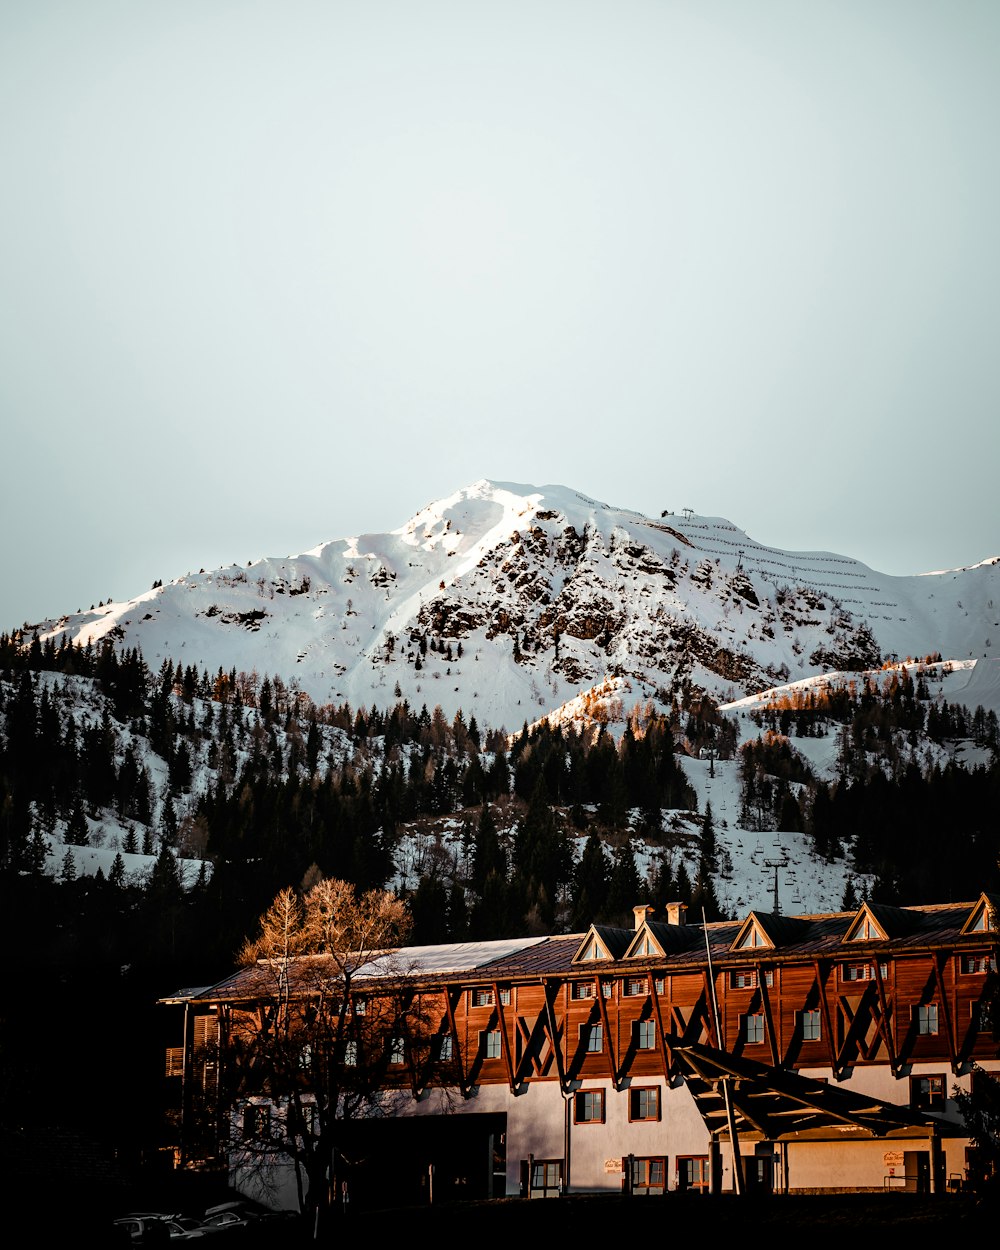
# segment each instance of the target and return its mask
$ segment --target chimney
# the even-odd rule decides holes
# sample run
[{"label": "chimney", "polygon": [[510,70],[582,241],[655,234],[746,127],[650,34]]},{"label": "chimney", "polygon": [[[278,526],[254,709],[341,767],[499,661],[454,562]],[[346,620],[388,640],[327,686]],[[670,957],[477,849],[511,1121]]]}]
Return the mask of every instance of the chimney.
[{"label": "chimney", "polygon": [[646,920],[655,910],[651,905],[647,904],[634,906],[633,910],[635,919],[634,924],[635,931],[639,931]]},{"label": "chimney", "polygon": [[686,921],[687,905],[681,902],[671,902],[666,905],[667,922],[672,925],[685,925]]}]

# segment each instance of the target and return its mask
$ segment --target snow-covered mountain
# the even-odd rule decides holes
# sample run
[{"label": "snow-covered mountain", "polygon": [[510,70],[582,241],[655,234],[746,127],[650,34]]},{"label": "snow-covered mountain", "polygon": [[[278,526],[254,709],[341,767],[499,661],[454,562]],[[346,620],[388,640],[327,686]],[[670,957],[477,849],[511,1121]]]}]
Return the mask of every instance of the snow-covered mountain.
[{"label": "snow-covered mountain", "polygon": [[153,671],[164,658],[200,669],[276,674],[318,703],[389,707],[401,698],[452,714],[460,708],[484,725],[514,729],[609,681],[628,703],[666,700],[686,681],[729,703],[786,682],[838,670],[877,667],[884,658],[931,655],[966,661],[1000,655],[1000,557],[966,568],[906,577],[884,575],[847,556],[823,552],[788,552],[757,542],[725,519],[667,512],[656,518],[600,503],[564,486],[535,487],[483,480],[430,504],[398,529],[328,542],[300,555],[185,575],[124,602],[101,604],[36,626],[41,637],[95,643],[110,635],[121,648],[138,647]]}]

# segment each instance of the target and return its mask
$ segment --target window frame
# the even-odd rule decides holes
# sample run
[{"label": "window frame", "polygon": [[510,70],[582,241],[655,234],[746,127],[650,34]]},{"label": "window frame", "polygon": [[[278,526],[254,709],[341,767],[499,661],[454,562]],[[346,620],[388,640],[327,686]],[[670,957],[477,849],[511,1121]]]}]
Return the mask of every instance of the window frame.
[{"label": "window frame", "polygon": [[[659,1086],[631,1086],[628,1092],[628,1117],[630,1122],[659,1122],[661,1118],[661,1091]],[[645,1104],[644,1113],[639,1103]]]},{"label": "window frame", "polygon": [[960,974],[965,975],[986,975],[996,970],[994,955],[987,951],[975,951],[973,952],[963,952],[960,957]]},{"label": "window frame", "polygon": [[503,1052],[501,1030],[482,1030],[480,1034],[480,1043],[483,1060],[496,1060],[502,1058]]},{"label": "window frame", "polygon": [[[675,1168],[676,1188],[681,1191],[700,1192],[708,1193],[711,1182],[710,1159],[709,1155],[678,1155],[675,1160]],[[693,1175],[682,1180],[682,1173],[686,1165],[692,1165],[689,1169]]]},{"label": "window frame", "polygon": [[443,1032],[435,1035],[434,1058],[434,1062],[448,1062],[453,1058],[454,1052],[454,1039],[451,1032]]},{"label": "window frame", "polygon": [[656,1022],[651,1018],[649,1019],[633,1021],[633,1040],[636,1050],[645,1051],[655,1050],[657,1045],[656,1036]]},{"label": "window frame", "polygon": [[814,1042],[822,1040],[822,1015],[819,1007],[804,1009],[799,1012],[799,1029],[801,1040],[805,1042]]},{"label": "window frame", "polygon": [[605,1123],[606,1107],[606,1093],[604,1089],[595,1088],[577,1090],[573,1097],[573,1105],[574,1125]]},{"label": "window frame", "polygon": [[946,1078],[943,1073],[926,1073],[909,1076],[910,1106],[915,1109],[937,1114],[945,1112],[948,1094]]},{"label": "window frame", "polygon": [[744,1045],[762,1045],[766,1040],[766,1022],[763,1012],[748,1012],[741,1015],[742,1028],[741,1032]]},{"label": "window frame", "polygon": [[649,992],[649,978],[645,975],[622,977],[622,996],[630,998],[647,996]]},{"label": "window frame", "polygon": [[579,1027],[580,1044],[586,1054],[599,1054],[604,1052],[603,1025],[601,1021],[582,1023]]},{"label": "window frame", "polygon": [[[668,1156],[630,1156],[631,1172],[629,1177],[630,1191],[634,1196],[647,1196],[651,1194],[662,1194],[667,1192]],[[637,1179],[636,1174],[637,1169],[643,1169],[643,1179]],[[659,1179],[654,1179],[654,1169],[659,1171]]]},{"label": "window frame", "polygon": [[924,1004],[919,1004],[914,1009],[914,1018],[918,1036],[937,1036],[939,1032],[939,1019],[940,1015],[937,1000]]},{"label": "window frame", "polygon": [[587,1001],[597,997],[597,990],[595,981],[591,979],[587,980],[572,981],[570,984],[570,997],[571,1001]]}]

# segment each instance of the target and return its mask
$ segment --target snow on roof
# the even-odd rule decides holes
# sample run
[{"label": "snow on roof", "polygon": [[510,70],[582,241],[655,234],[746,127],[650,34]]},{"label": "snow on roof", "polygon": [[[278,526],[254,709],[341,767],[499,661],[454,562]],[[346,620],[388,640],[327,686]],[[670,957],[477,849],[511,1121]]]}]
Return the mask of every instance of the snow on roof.
[{"label": "snow on roof", "polygon": [[439,974],[475,971],[548,940],[545,936],[422,946],[402,947],[373,962],[365,968],[363,976],[378,976],[388,971],[405,969],[407,975]]}]

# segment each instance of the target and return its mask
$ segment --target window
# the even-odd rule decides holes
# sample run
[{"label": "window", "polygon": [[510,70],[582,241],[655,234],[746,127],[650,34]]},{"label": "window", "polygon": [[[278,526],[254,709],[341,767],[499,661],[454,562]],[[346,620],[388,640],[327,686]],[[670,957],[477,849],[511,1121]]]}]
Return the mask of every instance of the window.
[{"label": "window", "polygon": [[917,1031],[919,1035],[936,1035],[938,1031],[938,1007],[936,1002],[916,1007]]},{"label": "window", "polygon": [[656,1044],[655,1021],[651,1020],[642,1020],[634,1023],[634,1036],[636,1048],[640,1050],[647,1050],[654,1049]]},{"label": "window", "polygon": [[662,976],[658,976],[654,978],[654,992],[658,995],[663,995],[665,992],[665,978]]},{"label": "window", "polygon": [[562,1188],[562,1160],[541,1160],[535,1159],[533,1163],[530,1182],[532,1196],[545,1197],[558,1196]]},{"label": "window", "polygon": [[486,1007],[494,1005],[494,997],[492,988],[488,987],[478,987],[472,990],[472,1007]]},{"label": "window", "polygon": [[481,1034],[481,1047],[484,1058],[489,1059],[499,1059],[502,1053],[501,1036],[499,1029],[494,1031],[486,1031]]},{"label": "window", "polygon": [[354,1040],[349,1040],[345,1043],[344,1052],[344,1065],[350,1067],[357,1066],[358,1060],[358,1043]]},{"label": "window", "polygon": [[437,1061],[447,1061],[452,1059],[453,1055],[453,1036],[449,1033],[436,1035],[434,1049],[434,1056]]},{"label": "window", "polygon": [[735,989],[752,989],[757,987],[758,983],[757,972],[753,969],[739,969],[730,972],[730,988]]},{"label": "window", "polygon": [[758,1044],[764,1042],[764,1033],[765,1025],[763,1013],[755,1013],[743,1015],[743,1033],[745,1044]]},{"label": "window", "polygon": [[993,1028],[994,1010],[993,1003],[987,999],[970,1004],[971,1013],[976,1031],[981,1032],[992,1032]]},{"label": "window", "polygon": [[580,981],[571,983],[571,998],[574,1000],[585,1000],[594,998],[596,993],[594,981]]},{"label": "window", "polygon": [[800,1014],[801,1037],[803,1041],[817,1041],[821,1039],[821,1020],[820,1009],[803,1010]]},{"label": "window", "polygon": [[405,1061],[405,1046],[403,1037],[394,1037],[390,1040],[389,1051],[389,1063],[395,1065],[402,1065]]},{"label": "window", "polygon": [[988,952],[976,952],[961,955],[961,973],[966,974],[985,974],[995,970],[994,960]]},{"label": "window", "polygon": [[603,1025],[598,1023],[580,1025],[580,1033],[581,1043],[588,1053],[599,1053],[603,1051]]},{"label": "window", "polygon": [[604,999],[612,999],[612,984],[609,980],[602,982],[602,994]]},{"label": "window", "polygon": [[910,1077],[910,1103],[913,1108],[934,1112],[941,1112],[945,1111],[946,1094],[945,1077],[941,1074]]},{"label": "window", "polygon": [[665,1188],[666,1166],[666,1161],[665,1157],[643,1158],[636,1157],[631,1160],[631,1190],[634,1195],[639,1196],[654,1193],[662,1194]]},{"label": "window", "polygon": [[632,1087],[629,1091],[629,1118],[631,1121],[660,1120],[659,1110],[660,1106],[659,1093],[659,1087]]},{"label": "window", "polygon": [[312,1065],[313,1051],[311,1044],[307,1042],[301,1048],[299,1054],[299,1067],[301,1070],[308,1071]]},{"label": "window", "polygon": [[678,1158],[676,1163],[677,1175],[677,1189],[682,1190],[690,1190],[707,1192],[709,1187],[709,1156],[688,1156]]},{"label": "window", "polygon": [[243,1116],[243,1131],[245,1140],[263,1141],[270,1137],[270,1119],[271,1107],[267,1104],[255,1104],[246,1107]]},{"label": "window", "polygon": [[499,990],[499,1000],[501,1005],[509,1006],[511,1002],[511,991],[510,987],[501,987]]},{"label": "window", "polygon": [[[841,980],[846,981],[868,981],[874,979],[874,964],[867,962],[862,963],[846,963],[841,966]],[[879,961],[879,973],[884,980],[888,975],[888,963],[884,961]]]},{"label": "window", "polygon": [[366,998],[362,996],[359,996],[354,999],[353,1006],[354,1015],[365,1015],[367,1012],[367,1002]]},{"label": "window", "polygon": [[645,995],[648,991],[648,979],[645,977],[633,977],[624,979],[623,984],[623,991],[626,996],[638,996]]},{"label": "window", "polygon": [[604,1090],[581,1090],[574,1095],[574,1118],[576,1123],[595,1123],[604,1121]]}]

